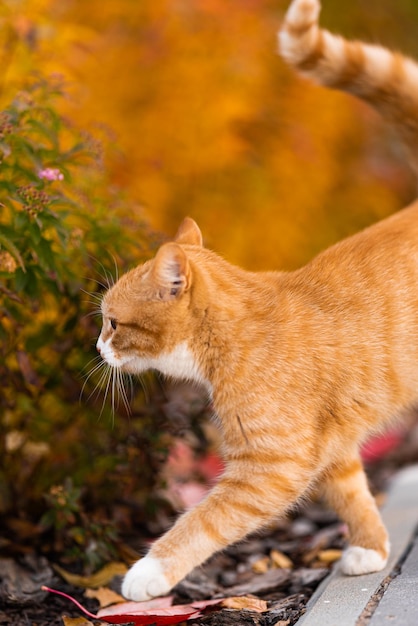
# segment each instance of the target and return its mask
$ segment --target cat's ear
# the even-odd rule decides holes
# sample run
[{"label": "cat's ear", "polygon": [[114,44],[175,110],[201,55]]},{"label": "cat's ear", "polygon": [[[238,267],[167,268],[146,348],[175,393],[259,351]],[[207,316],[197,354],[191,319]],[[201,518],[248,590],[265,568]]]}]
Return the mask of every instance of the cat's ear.
[{"label": "cat's ear", "polygon": [[186,244],[200,246],[200,248],[203,244],[203,240],[201,232],[196,222],[190,217],[186,217],[181,224],[176,234],[174,241],[180,244]]},{"label": "cat's ear", "polygon": [[157,288],[158,297],[165,301],[177,298],[185,292],[190,287],[191,281],[191,276],[190,265],[186,254],[179,244],[175,243],[166,243],[159,249],[153,263],[152,272],[152,276]]}]

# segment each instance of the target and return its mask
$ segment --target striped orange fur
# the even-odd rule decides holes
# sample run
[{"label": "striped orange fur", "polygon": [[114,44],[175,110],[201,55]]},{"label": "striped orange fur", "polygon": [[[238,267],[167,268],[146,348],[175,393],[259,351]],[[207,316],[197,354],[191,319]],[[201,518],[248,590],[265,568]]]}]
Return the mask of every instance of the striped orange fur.
[{"label": "striped orange fur", "polygon": [[[350,544],[341,560],[344,573],[361,574],[382,569],[388,559],[388,537],[369,489],[359,457],[359,444],[371,433],[383,428],[418,402],[418,201],[414,205],[323,252],[302,269],[289,273],[274,272],[254,273],[235,267],[204,247],[198,225],[187,217],[173,242],[162,245],[155,258],[125,274],[105,295],[102,303],[103,325],[97,346],[104,360],[116,370],[138,373],[152,367],[169,376],[186,378],[204,384],[216,410],[226,470],[210,494],[194,509],[181,516],[175,524],[128,573],[123,583],[123,595],[138,600],[165,593],[212,553],[281,517],[297,500],[320,488],[350,530]],[[378,47],[349,42],[318,28],[319,1],[315,0],[293,0],[280,33],[280,54],[302,73],[323,84],[351,91],[377,107],[401,133],[411,152],[411,165],[418,165],[416,156],[418,113],[418,66],[401,56]]]}]

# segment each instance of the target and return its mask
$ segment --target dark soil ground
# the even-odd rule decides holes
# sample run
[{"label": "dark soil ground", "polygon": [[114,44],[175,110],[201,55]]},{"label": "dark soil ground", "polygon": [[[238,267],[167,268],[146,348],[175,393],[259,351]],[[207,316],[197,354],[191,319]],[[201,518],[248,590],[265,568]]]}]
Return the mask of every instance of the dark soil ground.
[{"label": "dark soil ground", "polygon": [[[327,574],[334,560],[345,543],[344,527],[333,514],[317,502],[308,505],[290,519],[279,524],[268,532],[254,537],[217,555],[175,588],[175,604],[211,598],[230,596],[254,596],[267,601],[267,611],[259,613],[248,610],[220,609],[209,611],[192,623],[210,626],[237,624],[267,626],[293,626],[304,612],[308,600],[319,583]],[[86,599],[82,589],[69,585],[55,574],[50,563],[33,553],[23,557],[0,560],[0,625],[27,626],[58,626],[63,624],[62,615],[77,617],[81,615],[78,609],[63,598],[38,592],[42,584],[62,590],[74,596],[89,610],[96,612],[98,605],[95,600]],[[418,428],[416,424],[412,430],[396,448],[367,466],[367,470],[373,490],[380,498],[397,469],[408,464],[418,462]],[[117,590],[120,580],[114,579],[113,586]],[[22,568],[12,571],[16,564]],[[13,596],[13,584],[16,592]]]}]

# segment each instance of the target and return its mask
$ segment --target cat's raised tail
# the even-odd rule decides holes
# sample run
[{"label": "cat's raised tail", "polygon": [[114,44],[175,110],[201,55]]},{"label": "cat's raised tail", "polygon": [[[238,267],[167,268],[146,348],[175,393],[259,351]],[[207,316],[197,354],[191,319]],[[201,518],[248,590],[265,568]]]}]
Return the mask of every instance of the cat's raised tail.
[{"label": "cat's raised tail", "polygon": [[349,92],[373,105],[395,128],[408,150],[410,163],[418,177],[418,64],[409,58],[380,46],[367,44],[357,41],[349,41],[318,26],[318,19],[321,7],[319,0],[293,0],[288,10],[279,34],[279,50],[282,57],[302,74],[319,84]]}]

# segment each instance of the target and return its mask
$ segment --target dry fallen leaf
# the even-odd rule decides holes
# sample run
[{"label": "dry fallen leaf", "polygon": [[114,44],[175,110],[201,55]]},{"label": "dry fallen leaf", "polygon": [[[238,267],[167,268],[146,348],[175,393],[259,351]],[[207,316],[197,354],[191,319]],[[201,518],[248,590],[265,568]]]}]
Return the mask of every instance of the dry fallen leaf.
[{"label": "dry fallen leaf", "polygon": [[64,615],[63,614],[62,619],[64,626],[94,626],[93,622],[83,617],[75,617],[77,618],[69,617]]},{"label": "dry fallen leaf", "polygon": [[128,568],[124,563],[118,562],[112,562],[103,567],[101,570],[90,576],[81,576],[73,574],[56,565],[53,566],[56,572],[67,582],[72,585],[87,588],[91,588],[96,589],[105,586],[116,576],[125,574]]},{"label": "dry fallen leaf", "polygon": [[106,587],[101,587],[98,589],[87,589],[84,594],[87,598],[91,598],[95,599],[99,602],[100,608],[107,607],[114,604],[119,603],[125,602],[125,598],[119,594],[110,589]]},{"label": "dry fallen leaf", "polygon": [[255,597],[247,596],[241,596],[239,597],[234,597],[226,598],[220,602],[220,607],[239,610],[243,609],[258,612],[263,612],[267,611],[267,602],[261,599]]},{"label": "dry fallen leaf", "polygon": [[293,563],[290,558],[283,553],[277,550],[272,550],[270,554],[271,560],[275,568],[293,568]]},{"label": "dry fallen leaf", "polygon": [[303,554],[302,559],[303,564],[307,566],[310,566],[316,558],[319,551],[318,549],[315,549],[308,551]]},{"label": "dry fallen leaf", "polygon": [[269,557],[266,556],[261,558],[254,562],[251,566],[252,571],[258,574],[263,574],[267,572],[269,570],[270,566],[270,561]]},{"label": "dry fallen leaf", "polygon": [[340,559],[342,555],[342,550],[334,549],[326,549],[328,550],[323,550],[319,552],[317,556],[319,560],[323,563],[332,563]]}]

